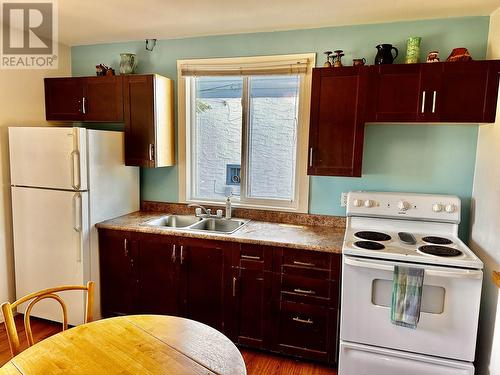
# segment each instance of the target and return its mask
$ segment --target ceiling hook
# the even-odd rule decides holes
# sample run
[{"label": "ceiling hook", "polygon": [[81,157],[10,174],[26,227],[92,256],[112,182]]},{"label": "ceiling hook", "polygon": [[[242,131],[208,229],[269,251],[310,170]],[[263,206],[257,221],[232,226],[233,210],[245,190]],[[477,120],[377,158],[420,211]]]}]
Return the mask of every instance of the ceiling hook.
[{"label": "ceiling hook", "polygon": [[158,39],[146,39],[145,42],[146,46],[145,47],[147,51],[153,51],[154,47],[156,46],[157,40]]}]

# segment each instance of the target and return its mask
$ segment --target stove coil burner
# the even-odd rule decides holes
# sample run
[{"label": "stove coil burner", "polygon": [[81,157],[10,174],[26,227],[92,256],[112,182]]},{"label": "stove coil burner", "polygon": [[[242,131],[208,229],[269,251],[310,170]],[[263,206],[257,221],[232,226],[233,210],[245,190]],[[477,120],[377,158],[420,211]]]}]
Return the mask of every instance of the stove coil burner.
[{"label": "stove coil burner", "polygon": [[382,244],[377,242],[369,241],[358,241],[354,243],[354,245],[360,248],[370,250],[381,250],[385,248],[386,247]]},{"label": "stove coil burner", "polygon": [[437,256],[448,257],[453,257],[457,256],[462,255],[462,252],[456,249],[445,246],[433,245],[426,245],[418,247],[418,250],[423,253]]},{"label": "stove coil burner", "polygon": [[426,236],[428,237],[424,237],[421,239],[425,242],[438,245],[447,245],[452,244],[452,241],[446,238],[434,236]]},{"label": "stove coil burner", "polygon": [[362,231],[354,233],[354,236],[361,239],[371,241],[387,241],[391,240],[391,236],[387,234],[379,232],[369,231]]}]

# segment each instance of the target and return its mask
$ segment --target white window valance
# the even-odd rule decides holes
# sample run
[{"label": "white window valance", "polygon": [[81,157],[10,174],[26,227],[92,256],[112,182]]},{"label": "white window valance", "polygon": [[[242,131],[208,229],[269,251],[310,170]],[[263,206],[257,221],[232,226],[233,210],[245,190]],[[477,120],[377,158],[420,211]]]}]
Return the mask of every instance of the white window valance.
[{"label": "white window valance", "polygon": [[185,62],[180,66],[181,76],[224,76],[228,75],[239,76],[262,75],[293,74],[306,74],[308,70],[312,69],[311,62],[309,58],[269,60],[263,59],[259,60],[253,57],[245,61],[241,61],[246,58],[231,59],[218,59],[212,63],[210,60],[203,59],[201,60],[192,60]]}]

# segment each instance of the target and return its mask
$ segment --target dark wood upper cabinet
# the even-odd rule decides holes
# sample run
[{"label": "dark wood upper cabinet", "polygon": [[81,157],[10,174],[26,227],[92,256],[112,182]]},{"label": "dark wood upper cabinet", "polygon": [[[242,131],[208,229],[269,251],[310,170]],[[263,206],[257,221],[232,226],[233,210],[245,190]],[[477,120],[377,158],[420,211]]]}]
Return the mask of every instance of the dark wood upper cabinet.
[{"label": "dark wood upper cabinet", "polygon": [[45,98],[46,120],[51,121],[79,121],[83,119],[82,106],[83,105],[82,100],[84,96],[83,82],[83,78],[44,78],[45,94]]},{"label": "dark wood upper cabinet", "polygon": [[368,78],[368,69],[364,67],[347,67],[345,68],[318,68],[313,70],[311,113],[309,141],[309,152],[308,175],[361,176],[361,169],[364,133],[365,112]]},{"label": "dark wood upper cabinet", "polygon": [[173,84],[170,79],[157,75],[151,74],[147,75],[129,75],[123,77],[124,95],[125,146],[125,160],[127,166],[157,167],[172,166],[174,162]]},{"label": "dark wood upper cabinet", "polygon": [[421,104],[420,88],[421,74],[420,64],[413,64],[409,65],[380,65],[371,67],[369,94],[370,106],[375,109],[371,115],[366,117],[372,121],[387,122],[413,122],[417,121]]},{"label": "dark wood upper cabinet", "polygon": [[466,123],[486,123],[495,121],[500,65],[498,61],[473,61],[464,62],[400,65],[384,65],[371,67],[369,92],[374,94],[370,101],[368,114],[365,121],[382,122],[443,122]]},{"label": "dark wood upper cabinet", "polygon": [[52,121],[77,121],[100,122],[119,122],[123,121],[123,110],[122,77],[118,76],[112,76],[108,77],[87,77],[65,78],[44,78],[45,92],[46,120]]},{"label": "dark wood upper cabinet", "polygon": [[121,77],[111,76],[103,77],[87,77],[83,79],[84,87],[85,112],[83,121],[116,122],[123,122],[123,85]]},{"label": "dark wood upper cabinet", "polygon": [[365,122],[426,123],[486,123],[495,121],[498,92],[500,60],[486,61],[457,62],[449,63],[379,65],[373,66],[332,68],[317,68],[313,70],[309,147],[309,158],[308,175],[316,175],[361,177],[364,128]]},{"label": "dark wood upper cabinet", "polygon": [[454,63],[442,64],[442,70],[441,87],[437,94],[437,106],[436,111],[439,115],[440,122],[494,122],[495,120],[498,89],[498,74],[500,70],[500,65],[494,61],[474,61],[465,63]]}]

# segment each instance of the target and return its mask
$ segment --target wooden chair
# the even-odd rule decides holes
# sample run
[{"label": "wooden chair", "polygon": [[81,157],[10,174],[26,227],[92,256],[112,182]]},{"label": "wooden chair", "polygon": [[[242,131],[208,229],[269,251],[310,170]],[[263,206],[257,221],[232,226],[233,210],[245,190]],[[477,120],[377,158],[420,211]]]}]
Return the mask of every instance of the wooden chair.
[{"label": "wooden chair", "polygon": [[1,305],[5,326],[11,352],[13,357],[22,351],[16,326],[13,314],[13,310],[19,305],[28,301],[32,300],[27,306],[24,317],[24,324],[28,345],[32,346],[34,343],[30,322],[30,314],[34,305],[40,301],[46,299],[54,299],[61,305],[63,314],[63,331],[68,328],[67,317],[67,309],[65,304],[61,297],[55,293],[72,290],[87,290],[85,319],[85,323],[91,322],[93,318],[94,281],[89,281],[86,286],[76,285],[71,285],[45,289],[25,296],[12,303],[6,302]]}]

